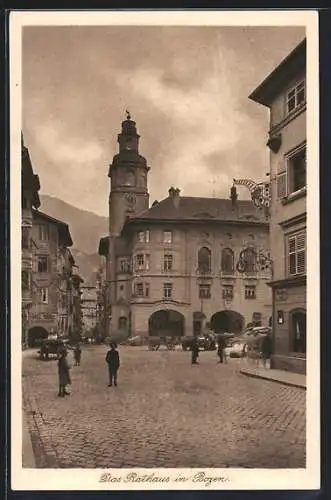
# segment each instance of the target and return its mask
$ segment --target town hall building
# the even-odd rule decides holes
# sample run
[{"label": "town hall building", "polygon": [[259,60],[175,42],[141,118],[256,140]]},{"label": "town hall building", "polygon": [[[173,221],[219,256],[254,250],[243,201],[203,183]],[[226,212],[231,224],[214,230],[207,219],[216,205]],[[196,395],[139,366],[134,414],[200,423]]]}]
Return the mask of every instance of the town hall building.
[{"label": "town hall building", "polygon": [[[257,209],[251,201],[239,200],[234,186],[228,199],[191,197],[181,196],[179,188],[170,187],[167,198],[149,204],[148,173],[150,169],[144,157],[139,154],[139,137],[135,123],[129,115],[122,123],[122,130],[118,137],[119,153],[114,156],[108,175],[112,181],[109,199],[109,235],[100,239],[99,254],[106,258],[106,277],[105,336],[121,333],[128,335],[155,336],[173,335],[178,336],[202,334],[207,326],[216,333],[225,332],[240,333],[248,324],[261,325],[270,325],[272,310],[271,292],[267,284],[272,278],[270,270],[258,268],[256,258],[259,252],[269,253],[269,224],[264,211]],[[248,261],[244,274],[236,269],[240,252],[245,249]]]}]

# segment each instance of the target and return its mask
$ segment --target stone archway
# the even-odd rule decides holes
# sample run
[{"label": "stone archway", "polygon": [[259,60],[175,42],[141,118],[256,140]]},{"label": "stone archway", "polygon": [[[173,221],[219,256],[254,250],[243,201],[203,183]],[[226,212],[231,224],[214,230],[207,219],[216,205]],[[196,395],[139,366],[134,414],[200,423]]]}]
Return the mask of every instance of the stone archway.
[{"label": "stone archway", "polygon": [[159,310],[153,313],[149,318],[149,328],[148,330],[149,336],[166,337],[180,337],[184,336],[185,326],[185,319],[183,315],[175,310],[168,309],[166,310]]},{"label": "stone archway", "polygon": [[44,339],[47,339],[49,334],[47,330],[43,327],[37,326],[30,328],[28,332],[28,346],[30,347],[34,347],[38,346],[39,342]]},{"label": "stone archway", "polygon": [[244,317],[239,313],[235,311],[227,310],[222,310],[224,311],[219,311],[214,314],[211,318],[210,325],[212,330],[216,333],[232,333],[239,334],[243,330],[244,324]]}]

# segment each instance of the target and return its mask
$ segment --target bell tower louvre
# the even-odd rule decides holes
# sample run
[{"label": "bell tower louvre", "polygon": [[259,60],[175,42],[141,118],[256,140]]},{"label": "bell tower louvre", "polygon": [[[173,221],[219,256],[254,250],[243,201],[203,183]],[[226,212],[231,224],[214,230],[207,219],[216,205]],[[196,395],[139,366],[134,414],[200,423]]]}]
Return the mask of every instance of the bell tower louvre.
[{"label": "bell tower louvre", "polygon": [[136,122],[131,119],[130,113],[126,111],[127,117],[122,123],[122,128],[121,132],[118,136],[119,151],[114,157],[109,169],[108,175],[111,180],[110,184],[109,209],[110,236],[119,236],[123,227],[125,220],[129,217],[134,216],[149,208],[149,197],[147,185],[147,175],[149,168],[145,158],[139,154],[139,141],[140,137],[136,128]]}]

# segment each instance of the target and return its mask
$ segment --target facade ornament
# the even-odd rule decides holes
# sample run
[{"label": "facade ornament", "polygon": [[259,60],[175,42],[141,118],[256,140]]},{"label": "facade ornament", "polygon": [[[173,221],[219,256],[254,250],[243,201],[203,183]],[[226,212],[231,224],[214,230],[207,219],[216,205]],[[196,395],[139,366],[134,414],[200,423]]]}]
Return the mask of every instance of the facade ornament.
[{"label": "facade ornament", "polygon": [[237,271],[242,274],[246,272],[248,264],[251,263],[247,257],[247,250],[255,256],[255,264],[258,271],[262,272],[270,270],[272,276],[273,274],[273,261],[271,258],[269,253],[265,254],[262,250],[257,251],[257,250],[251,248],[245,249],[240,252],[238,261],[236,265]]},{"label": "facade ornament", "polygon": [[270,207],[270,195],[269,182],[265,182],[257,183],[250,179],[233,179],[233,186],[238,185],[245,186],[250,192],[252,201],[256,207],[260,208],[265,207]]}]

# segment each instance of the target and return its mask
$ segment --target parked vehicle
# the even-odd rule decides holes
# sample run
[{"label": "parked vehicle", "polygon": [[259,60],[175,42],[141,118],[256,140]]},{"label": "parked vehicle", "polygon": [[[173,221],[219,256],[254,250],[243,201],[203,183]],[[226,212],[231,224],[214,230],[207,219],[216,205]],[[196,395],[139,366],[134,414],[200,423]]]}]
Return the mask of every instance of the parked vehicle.
[{"label": "parked vehicle", "polygon": [[133,336],[135,337],[130,337],[126,340],[127,344],[127,345],[134,346],[141,346],[143,342],[143,340],[141,336]]},{"label": "parked vehicle", "polygon": [[41,342],[40,349],[38,352],[39,353],[41,358],[47,360],[50,356],[54,357],[54,356],[58,357],[60,350],[64,348],[68,349],[72,348],[68,339],[46,339]]},{"label": "parked vehicle", "polygon": [[241,341],[243,340],[237,337],[233,337],[227,339],[225,347],[227,350],[228,355],[231,357],[239,358],[244,357],[246,353],[245,348],[246,344]]}]

